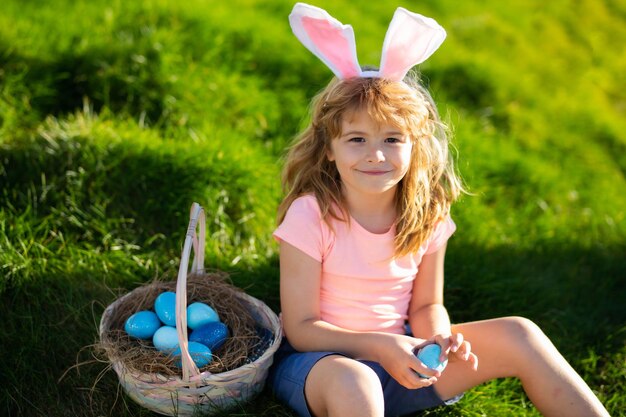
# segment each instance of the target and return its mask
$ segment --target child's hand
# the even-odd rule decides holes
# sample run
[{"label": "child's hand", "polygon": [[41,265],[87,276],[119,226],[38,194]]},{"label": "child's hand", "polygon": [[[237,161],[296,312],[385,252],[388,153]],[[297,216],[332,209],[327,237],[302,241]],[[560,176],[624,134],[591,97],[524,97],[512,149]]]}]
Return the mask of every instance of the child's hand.
[{"label": "child's hand", "polygon": [[442,352],[440,357],[440,361],[443,361],[447,359],[451,362],[459,361],[465,361],[469,362],[474,370],[477,370],[478,366],[478,358],[471,350],[471,344],[467,341],[466,341],[461,333],[454,333],[448,336],[442,335],[437,335],[431,340],[440,345]]},{"label": "child's hand", "polygon": [[[409,389],[415,389],[425,387],[434,384],[441,373],[425,366],[422,362],[418,360],[414,353],[418,348],[433,342],[428,342],[424,340],[402,335],[388,334],[376,334],[377,360],[384,369],[400,384]],[[427,378],[421,378],[418,373],[429,377]]]}]

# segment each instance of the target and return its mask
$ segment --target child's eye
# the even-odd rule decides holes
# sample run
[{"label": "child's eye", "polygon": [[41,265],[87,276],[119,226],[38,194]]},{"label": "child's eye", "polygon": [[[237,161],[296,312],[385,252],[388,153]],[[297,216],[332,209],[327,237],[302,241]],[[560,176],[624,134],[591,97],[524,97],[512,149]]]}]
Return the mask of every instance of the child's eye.
[{"label": "child's eye", "polygon": [[365,139],[362,137],[353,137],[349,139],[349,142],[353,142],[360,143],[365,142]]},{"label": "child's eye", "polygon": [[385,139],[385,142],[390,143],[401,143],[404,141],[400,138],[394,137],[389,137]]}]

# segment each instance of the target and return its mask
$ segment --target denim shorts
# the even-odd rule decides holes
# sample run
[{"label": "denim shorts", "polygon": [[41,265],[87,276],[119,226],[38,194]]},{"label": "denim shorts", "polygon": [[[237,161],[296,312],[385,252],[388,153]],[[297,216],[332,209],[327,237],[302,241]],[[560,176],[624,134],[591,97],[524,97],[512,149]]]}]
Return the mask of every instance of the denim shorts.
[{"label": "denim shorts", "polygon": [[[337,355],[346,356],[336,352],[298,352],[284,339],[274,358],[273,364],[269,371],[268,382],[277,398],[292,408],[302,417],[312,417],[306,402],[304,390],[305,381],[312,367],[321,359],[330,355]],[[404,415],[428,408],[455,403],[463,396],[461,395],[445,401],[440,398],[432,386],[416,389],[407,389],[394,380],[384,369],[380,364],[370,361],[358,360],[372,369],[378,376],[381,382],[385,403],[385,416],[390,417]]]}]

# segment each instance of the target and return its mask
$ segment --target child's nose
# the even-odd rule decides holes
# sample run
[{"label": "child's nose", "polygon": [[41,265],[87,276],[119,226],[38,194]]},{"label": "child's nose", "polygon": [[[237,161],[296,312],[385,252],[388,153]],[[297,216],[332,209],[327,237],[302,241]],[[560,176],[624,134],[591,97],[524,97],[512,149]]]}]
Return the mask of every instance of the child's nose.
[{"label": "child's nose", "polygon": [[382,162],[385,160],[385,156],[383,150],[378,147],[372,147],[369,152],[368,155],[368,162]]}]

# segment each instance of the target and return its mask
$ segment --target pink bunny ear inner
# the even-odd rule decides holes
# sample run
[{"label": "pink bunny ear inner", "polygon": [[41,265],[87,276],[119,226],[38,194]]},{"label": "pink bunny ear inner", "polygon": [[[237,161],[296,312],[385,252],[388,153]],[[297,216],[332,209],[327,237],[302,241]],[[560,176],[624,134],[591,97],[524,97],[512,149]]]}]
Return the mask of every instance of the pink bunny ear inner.
[{"label": "pink bunny ear inner", "polygon": [[356,59],[353,47],[350,42],[346,37],[345,29],[334,26],[330,21],[304,16],[301,21],[303,27],[310,39],[316,47],[321,56],[320,57],[339,77],[344,79],[354,77],[360,75],[360,68]]},{"label": "pink bunny ear inner", "polygon": [[447,36],[445,30],[434,20],[398,7],[386,35],[382,54],[380,76],[386,78],[397,81],[402,80],[412,67],[423,62],[437,50]]},{"label": "pink bunny ear inner", "polygon": [[324,10],[317,7],[302,3],[297,3],[289,16],[290,25],[294,34],[303,45],[327,65],[337,77],[344,79],[360,75],[360,68],[356,55],[356,45],[353,31],[351,25],[344,25],[336,19],[331,16]]}]

